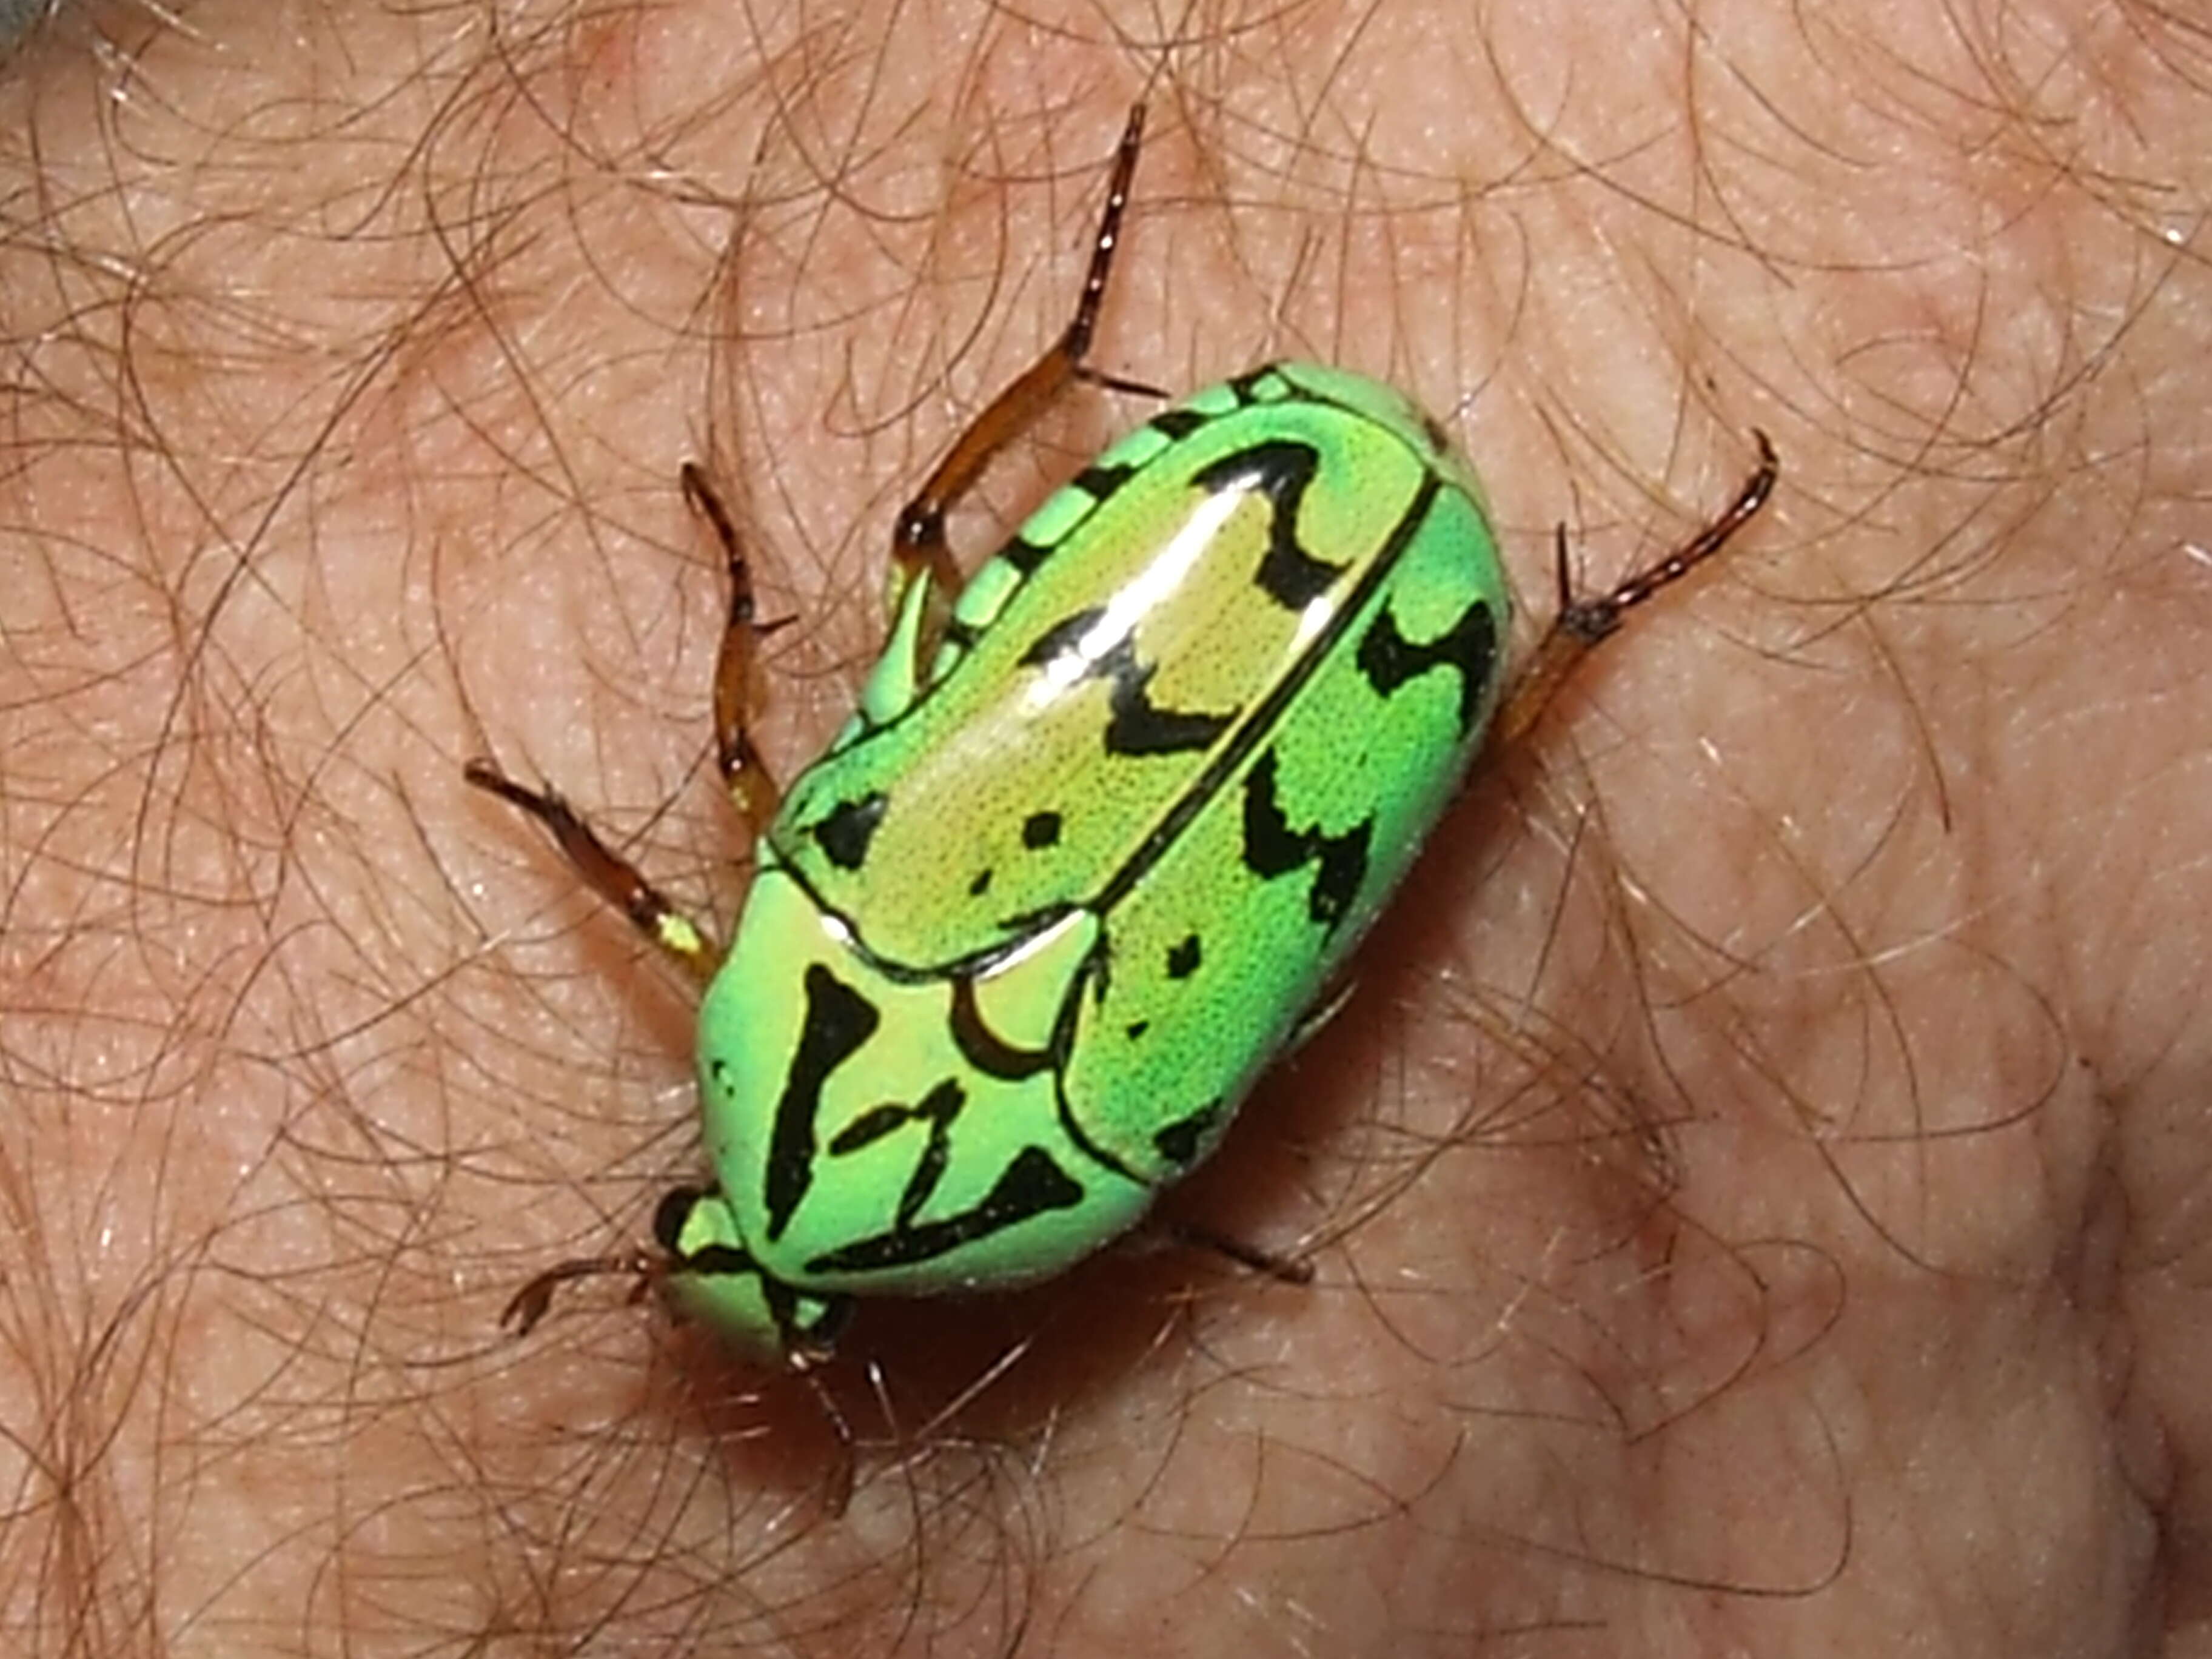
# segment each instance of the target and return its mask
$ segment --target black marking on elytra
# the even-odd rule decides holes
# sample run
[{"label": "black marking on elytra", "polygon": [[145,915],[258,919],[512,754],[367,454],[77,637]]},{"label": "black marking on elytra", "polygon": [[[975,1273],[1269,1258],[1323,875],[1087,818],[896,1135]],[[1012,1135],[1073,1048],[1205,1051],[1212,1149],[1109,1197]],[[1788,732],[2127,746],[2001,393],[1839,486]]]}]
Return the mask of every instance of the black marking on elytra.
[{"label": "black marking on elytra", "polygon": [[811,836],[830,863],[848,872],[858,870],[865,861],[868,846],[890,804],[888,796],[879,791],[872,791],[858,799],[841,802],[811,827]]},{"label": "black marking on elytra", "polygon": [[1193,484],[1209,492],[1253,492],[1266,497],[1270,511],[1268,545],[1256,574],[1256,585],[1281,607],[1297,614],[1328,591],[1347,567],[1314,558],[1297,540],[1303,497],[1318,471],[1322,458],[1311,444],[1292,440],[1270,440],[1254,444],[1208,465],[1193,475]]},{"label": "black marking on elytra", "polygon": [[1111,465],[1094,465],[1085,469],[1071,480],[1071,485],[1091,495],[1102,505],[1133,477],[1139,468],[1127,464]]},{"label": "black marking on elytra", "polygon": [[987,893],[993,882],[994,871],[988,867],[979,872],[971,880],[967,891],[971,897],[981,897]]},{"label": "black marking on elytra", "polygon": [[[1151,702],[1146,686],[1154,667],[1134,668],[1134,648],[1126,642],[1115,654],[1114,683],[1110,699],[1111,718],[1104,733],[1104,746],[1110,756],[1140,757],[1202,751],[1211,747],[1233,722],[1235,714],[1161,708]],[[1133,666],[1125,674],[1119,665],[1123,660]]]},{"label": "black marking on elytra", "polygon": [[[1104,618],[1104,606],[1090,607],[1065,617],[1046,629],[1024,653],[1019,662],[1022,666],[1043,668],[1066,657],[1081,657],[1084,641]],[[1087,661],[1082,663],[1081,675],[1091,678],[1104,672],[1099,664]]]},{"label": "black marking on elytra", "polygon": [[985,1074],[1009,1081],[1018,1081],[1049,1069],[1054,1062],[1050,1049],[1020,1049],[1006,1042],[986,1025],[976,996],[975,978],[964,974],[953,977],[949,1029],[963,1058]]},{"label": "black marking on elytra", "polygon": [[1180,1169],[1190,1166],[1204,1150],[1222,1115],[1222,1102],[1218,1098],[1196,1110],[1164,1126],[1153,1134],[1153,1147],[1164,1159]]},{"label": "black marking on elytra", "polygon": [[999,550],[998,556],[1005,560],[1024,578],[1034,574],[1044,562],[1053,550],[1053,547],[1035,544],[1017,534]]},{"label": "black marking on elytra", "polygon": [[1212,746],[1235,721],[1236,714],[1164,708],[1151,702],[1148,688],[1158,665],[1139,662],[1133,640],[1125,634],[1098,657],[1086,655],[1084,642],[1103,618],[1103,606],[1078,612],[1048,629],[1022,657],[1023,665],[1047,667],[1066,657],[1077,659],[1077,678],[1104,678],[1109,682],[1109,719],[1103,736],[1107,754],[1120,757],[1145,757],[1201,751]]},{"label": "black marking on elytra", "polygon": [[1149,1031],[1151,1021],[1142,1019],[1131,1022],[1125,1027],[1125,1036],[1128,1040],[1134,1041],[1140,1039]]},{"label": "black marking on elytra", "polygon": [[1022,833],[1024,847],[1031,851],[1048,849],[1058,844],[1060,838],[1063,820],[1057,811],[1040,811],[1031,814],[1024,820]]},{"label": "black marking on elytra", "polygon": [[1271,748],[1261,756],[1248,775],[1244,791],[1243,857],[1247,867],[1263,880],[1288,876],[1310,864],[1317,865],[1308,901],[1309,915],[1315,923],[1334,932],[1357,897],[1368,870],[1372,819],[1364,819],[1340,835],[1291,826],[1278,798],[1278,753]]},{"label": "black marking on elytra", "polygon": [[1459,724],[1464,738],[1481,714],[1494,668],[1498,640],[1496,626],[1490,607],[1481,600],[1472,601],[1450,629],[1432,641],[1411,642],[1399,631],[1395,615],[1387,606],[1377,614],[1361,639],[1356,654],[1357,664],[1376,693],[1386,700],[1405,684],[1439,666],[1455,670],[1460,678]]},{"label": "black marking on elytra", "polygon": [[913,1123],[928,1125],[928,1139],[902,1194],[896,1213],[897,1227],[905,1228],[933,1194],[950,1163],[950,1130],[968,1102],[968,1095],[955,1079],[939,1081],[918,1103],[885,1103],[862,1112],[831,1140],[827,1152],[833,1157],[851,1156]]},{"label": "black marking on elytra", "polygon": [[1158,821],[1143,842],[1089,903],[1108,915],[1136,888],[1249,760],[1254,750],[1277,730],[1287,708],[1297,700],[1322,665],[1330,660],[1346,629],[1390,576],[1422,529],[1444,484],[1437,473],[1426,473],[1406,509],[1305,650],[1256,705],[1243,714],[1236,731]]},{"label": "black marking on elytra", "polygon": [[817,1150],[817,1122],[823,1090],[832,1073],[868,1041],[882,1019],[875,1006],[817,963],[808,966],[803,978],[806,1007],[798,1042],[787,1072],[784,1089],[775,1108],[764,1180],[769,1240],[779,1239],[811,1185]]},{"label": "black marking on elytra", "polygon": [[1166,971],[1170,979],[1181,981],[1188,978],[1197,970],[1201,960],[1201,948],[1199,936],[1194,933],[1188,935],[1168,951],[1166,957]]},{"label": "black marking on elytra", "polygon": [[929,1261],[1047,1212],[1075,1208],[1084,1201],[1085,1189],[1046,1152],[1031,1146],[1018,1154],[985,1196],[968,1210],[919,1225],[900,1225],[887,1232],[857,1241],[807,1262],[808,1274],[874,1272]]},{"label": "black marking on elytra", "polygon": [[1149,425],[1172,441],[1183,441],[1208,424],[1212,417],[1197,410],[1186,408],[1173,408],[1152,416]]},{"label": "black marking on elytra", "polygon": [[1259,561],[1259,590],[1287,611],[1297,613],[1322,595],[1345,571],[1345,566],[1317,559],[1298,544],[1298,509],[1305,500],[1305,489],[1321,469],[1321,451],[1291,438],[1270,438],[1193,472],[1189,482],[1207,491],[1247,491],[1267,497],[1267,549]]}]

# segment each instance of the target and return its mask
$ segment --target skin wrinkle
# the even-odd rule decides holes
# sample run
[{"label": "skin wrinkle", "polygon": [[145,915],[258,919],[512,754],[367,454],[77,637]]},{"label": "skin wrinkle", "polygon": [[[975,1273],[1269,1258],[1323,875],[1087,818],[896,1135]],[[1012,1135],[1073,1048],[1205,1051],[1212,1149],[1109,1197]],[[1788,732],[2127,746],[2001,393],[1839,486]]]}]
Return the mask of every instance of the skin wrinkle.
[{"label": "skin wrinkle", "polygon": [[[2212,44],[2181,15],[2134,5],[1385,7],[1157,14],[868,6],[481,7],[195,5],[179,31],[134,9],[59,20],[8,68],[0,610],[0,1618],[23,1653],[824,1652],[2192,1654],[2206,1643],[2204,937],[2206,343]],[[1644,562],[1727,499],[1766,429],[1785,466],[1775,507],[1715,572],[1635,617],[1547,724],[1449,816],[1339,1012],[1270,1083],[1173,1211],[1242,1241],[1315,1249],[1313,1287],[1251,1283],[1188,1251],[1124,1252],[1018,1298],[864,1308],[825,1387],[866,1439],[849,1513],[824,1514],[837,1454],[810,1390],[732,1366],[605,1281],[571,1287],[526,1342],[501,1336],[499,1308],[549,1262],[643,1243],[661,1188],[698,1178],[686,997],[531,834],[460,784],[468,755],[552,781],[678,901],[727,932],[746,860],[707,762],[720,570],[676,482],[698,456],[735,507],[769,618],[760,747],[785,781],[841,720],[880,635],[879,585],[896,507],[968,417],[1065,324],[1126,100],[1144,90],[1152,124],[1099,341],[1102,368],[1177,390],[1291,352],[1389,375],[1441,416],[1481,470],[1527,610],[1547,616],[1554,522],[1593,582]],[[953,523],[962,562],[1147,406],[1079,392]]]}]

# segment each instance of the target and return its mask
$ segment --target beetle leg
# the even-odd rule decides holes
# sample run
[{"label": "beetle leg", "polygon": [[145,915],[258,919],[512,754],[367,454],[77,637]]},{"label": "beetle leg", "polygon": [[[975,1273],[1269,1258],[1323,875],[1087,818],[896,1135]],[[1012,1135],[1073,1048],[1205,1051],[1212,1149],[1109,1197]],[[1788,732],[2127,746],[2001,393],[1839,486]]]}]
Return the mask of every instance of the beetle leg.
[{"label": "beetle leg", "polygon": [[730,799],[753,832],[760,832],[773,820],[781,799],[777,784],[748,736],[747,726],[758,708],[757,667],[758,642],[784,623],[763,624],[757,622],[750,573],[732,517],[701,467],[686,461],[679,474],[685,501],[708,524],[724,551],[729,581],[729,609],[718,653],[713,695],[716,765]]},{"label": "beetle leg", "polygon": [[1531,730],[1573,670],[1592,648],[1619,629],[1626,613],[1686,576],[1719,551],[1766,504],[1779,475],[1779,459],[1766,434],[1753,430],[1760,461],[1729,507],[1681,546],[1596,597],[1578,599],[1574,595],[1564,525],[1558,528],[1555,562],[1559,607],[1528,668],[1520,675],[1498,722],[1498,736],[1510,744]]},{"label": "beetle leg", "polygon": [[1295,1053],[1316,1036],[1340,1013],[1358,990],[1359,981],[1347,977],[1343,982],[1327,993],[1324,998],[1301,1015],[1284,1044],[1282,1052],[1286,1054]]},{"label": "beetle leg", "polygon": [[625,860],[611,850],[555,790],[534,791],[511,781],[490,762],[478,757],[465,763],[464,778],[472,786],[494,795],[537,820],[550,834],[573,869],[592,890],[623,913],[636,929],[703,988],[719,963],[720,953],[708,935],[682,913]]},{"label": "beetle leg", "polygon": [[1218,1255],[1249,1271],[1291,1285],[1303,1285],[1311,1284],[1315,1271],[1310,1260],[1301,1256],[1281,1256],[1195,1223],[1177,1219],[1160,1223],[1166,1236],[1178,1244]]},{"label": "beetle leg", "polygon": [[837,1465],[830,1476],[824,1496],[824,1504],[832,1520],[846,1514],[856,1485],[858,1468],[858,1443],[848,1420],[818,1371],[807,1366],[794,1368],[807,1385],[837,1445]]},{"label": "beetle leg", "polygon": [[963,582],[948,546],[945,520],[997,453],[1027,428],[1078,380],[1113,389],[1158,395],[1157,389],[1092,370],[1086,365],[1141,144],[1146,106],[1133,105],[1116,150],[1106,201],[1086,277],[1073,318],[1060,337],[1024,372],[1006,386],[957,439],[901,514],[895,531],[889,599],[890,615],[896,617],[915,580],[929,580],[948,606]]}]

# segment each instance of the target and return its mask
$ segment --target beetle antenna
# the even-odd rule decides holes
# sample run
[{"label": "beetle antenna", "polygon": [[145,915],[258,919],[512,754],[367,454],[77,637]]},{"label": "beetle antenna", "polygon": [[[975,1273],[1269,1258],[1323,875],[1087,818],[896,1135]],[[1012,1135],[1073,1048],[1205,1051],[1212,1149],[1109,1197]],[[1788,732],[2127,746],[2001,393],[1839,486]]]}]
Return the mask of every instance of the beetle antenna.
[{"label": "beetle antenna", "polygon": [[634,1250],[602,1256],[572,1259],[557,1264],[532,1277],[510,1300],[499,1318],[501,1326],[513,1328],[518,1337],[527,1336],[549,1312],[554,1295],[562,1285],[580,1279],[605,1276],[629,1276],[635,1279],[631,1301],[637,1301],[663,1269],[659,1260],[644,1250]]}]

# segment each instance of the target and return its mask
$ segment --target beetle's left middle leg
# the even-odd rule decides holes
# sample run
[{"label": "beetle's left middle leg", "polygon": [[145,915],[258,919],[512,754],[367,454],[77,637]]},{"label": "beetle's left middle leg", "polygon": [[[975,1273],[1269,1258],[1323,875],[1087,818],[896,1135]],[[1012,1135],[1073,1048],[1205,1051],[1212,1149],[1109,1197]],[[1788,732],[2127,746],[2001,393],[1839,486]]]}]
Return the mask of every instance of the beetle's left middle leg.
[{"label": "beetle's left middle leg", "polygon": [[750,572],[731,514],[700,466],[686,461],[679,474],[685,501],[706,521],[724,552],[728,583],[728,610],[718,653],[713,694],[716,766],[727,794],[753,833],[763,831],[774,818],[780,803],[780,788],[750,738],[748,728],[757,702],[758,646],[781,623],[764,624],[758,622]]}]

